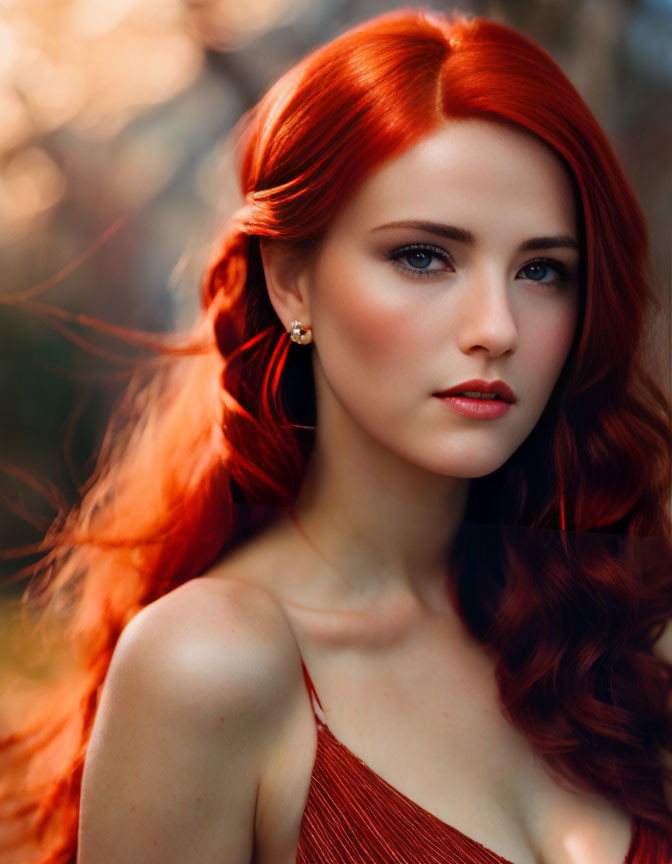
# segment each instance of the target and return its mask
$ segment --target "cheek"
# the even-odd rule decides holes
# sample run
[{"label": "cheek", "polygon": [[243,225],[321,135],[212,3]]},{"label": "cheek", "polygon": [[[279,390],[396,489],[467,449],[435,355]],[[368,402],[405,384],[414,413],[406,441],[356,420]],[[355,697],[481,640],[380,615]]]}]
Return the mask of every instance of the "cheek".
[{"label": "cheek", "polygon": [[326,276],[324,267],[318,277],[319,293],[315,294],[311,312],[319,355],[328,361],[328,356],[339,355],[336,361],[355,366],[370,373],[376,369],[402,374],[418,348],[414,324],[416,313],[412,297],[398,291],[393,279],[386,278],[380,267],[369,267],[361,265],[335,268]]},{"label": "cheek", "polygon": [[555,315],[544,321],[538,322],[532,329],[530,340],[530,365],[545,374],[540,375],[540,385],[544,386],[544,390],[549,394],[561,372],[570,350],[577,325],[577,304],[573,302],[568,304]]}]

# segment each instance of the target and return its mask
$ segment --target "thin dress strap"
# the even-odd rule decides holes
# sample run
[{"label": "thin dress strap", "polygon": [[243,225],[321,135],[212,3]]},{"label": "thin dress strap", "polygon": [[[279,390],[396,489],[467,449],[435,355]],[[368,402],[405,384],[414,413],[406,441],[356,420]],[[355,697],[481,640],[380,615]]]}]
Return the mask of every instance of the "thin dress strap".
[{"label": "thin dress strap", "polygon": [[302,658],[301,662],[305,684],[310,698],[314,715],[319,726],[326,725],[326,720],[319,697]]}]

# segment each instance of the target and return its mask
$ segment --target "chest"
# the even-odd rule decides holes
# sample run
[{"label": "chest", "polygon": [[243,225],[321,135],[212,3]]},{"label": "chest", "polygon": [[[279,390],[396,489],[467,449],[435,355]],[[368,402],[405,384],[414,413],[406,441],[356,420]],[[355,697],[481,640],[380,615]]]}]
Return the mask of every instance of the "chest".
[{"label": "chest", "polygon": [[539,785],[547,777],[524,736],[505,719],[499,707],[493,662],[483,654],[473,653],[437,637],[432,641],[425,638],[367,656],[348,656],[349,652],[329,659],[327,673],[318,668],[320,684],[315,684],[322,703],[325,721],[334,736],[393,786],[401,789],[407,796],[441,817],[457,814],[465,800],[496,801],[512,808],[530,807],[539,799]]},{"label": "chest", "polygon": [[[351,756],[363,761],[374,797],[378,778],[430,815],[474,840],[494,854],[517,864],[623,864],[632,831],[628,817],[597,797],[562,788],[550,774],[544,761],[535,755],[527,739],[506,720],[498,704],[493,662],[482,652],[424,627],[422,637],[368,650],[305,641],[303,655],[318,693],[329,733],[344,750],[339,753],[352,765]],[[287,769],[281,781],[270,786],[276,823],[272,829],[270,818],[265,835],[274,837],[272,854],[264,847],[268,861],[294,864],[304,811],[314,774],[318,743],[314,719],[306,693],[305,706],[284,743]],[[337,786],[338,776],[327,781]]]}]

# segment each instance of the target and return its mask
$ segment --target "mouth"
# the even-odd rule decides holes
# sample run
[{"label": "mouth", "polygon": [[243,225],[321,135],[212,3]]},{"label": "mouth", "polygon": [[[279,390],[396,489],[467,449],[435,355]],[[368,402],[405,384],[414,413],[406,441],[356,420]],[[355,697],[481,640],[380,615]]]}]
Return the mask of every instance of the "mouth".
[{"label": "mouth", "polygon": [[488,382],[478,379],[471,379],[446,390],[433,394],[440,398],[453,397],[458,396],[464,399],[477,401],[497,401],[512,404],[517,401],[514,391],[503,381],[499,380]]}]

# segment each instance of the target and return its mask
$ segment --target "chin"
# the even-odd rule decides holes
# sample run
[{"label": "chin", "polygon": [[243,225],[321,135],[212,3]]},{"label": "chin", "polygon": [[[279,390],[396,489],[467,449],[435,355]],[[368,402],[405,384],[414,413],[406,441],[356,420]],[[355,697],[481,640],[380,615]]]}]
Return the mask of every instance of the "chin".
[{"label": "chin", "polygon": [[498,458],[493,455],[486,459],[482,453],[474,455],[472,459],[466,456],[441,460],[429,465],[422,465],[434,473],[448,477],[464,479],[476,479],[493,473],[503,466],[511,454]]}]

